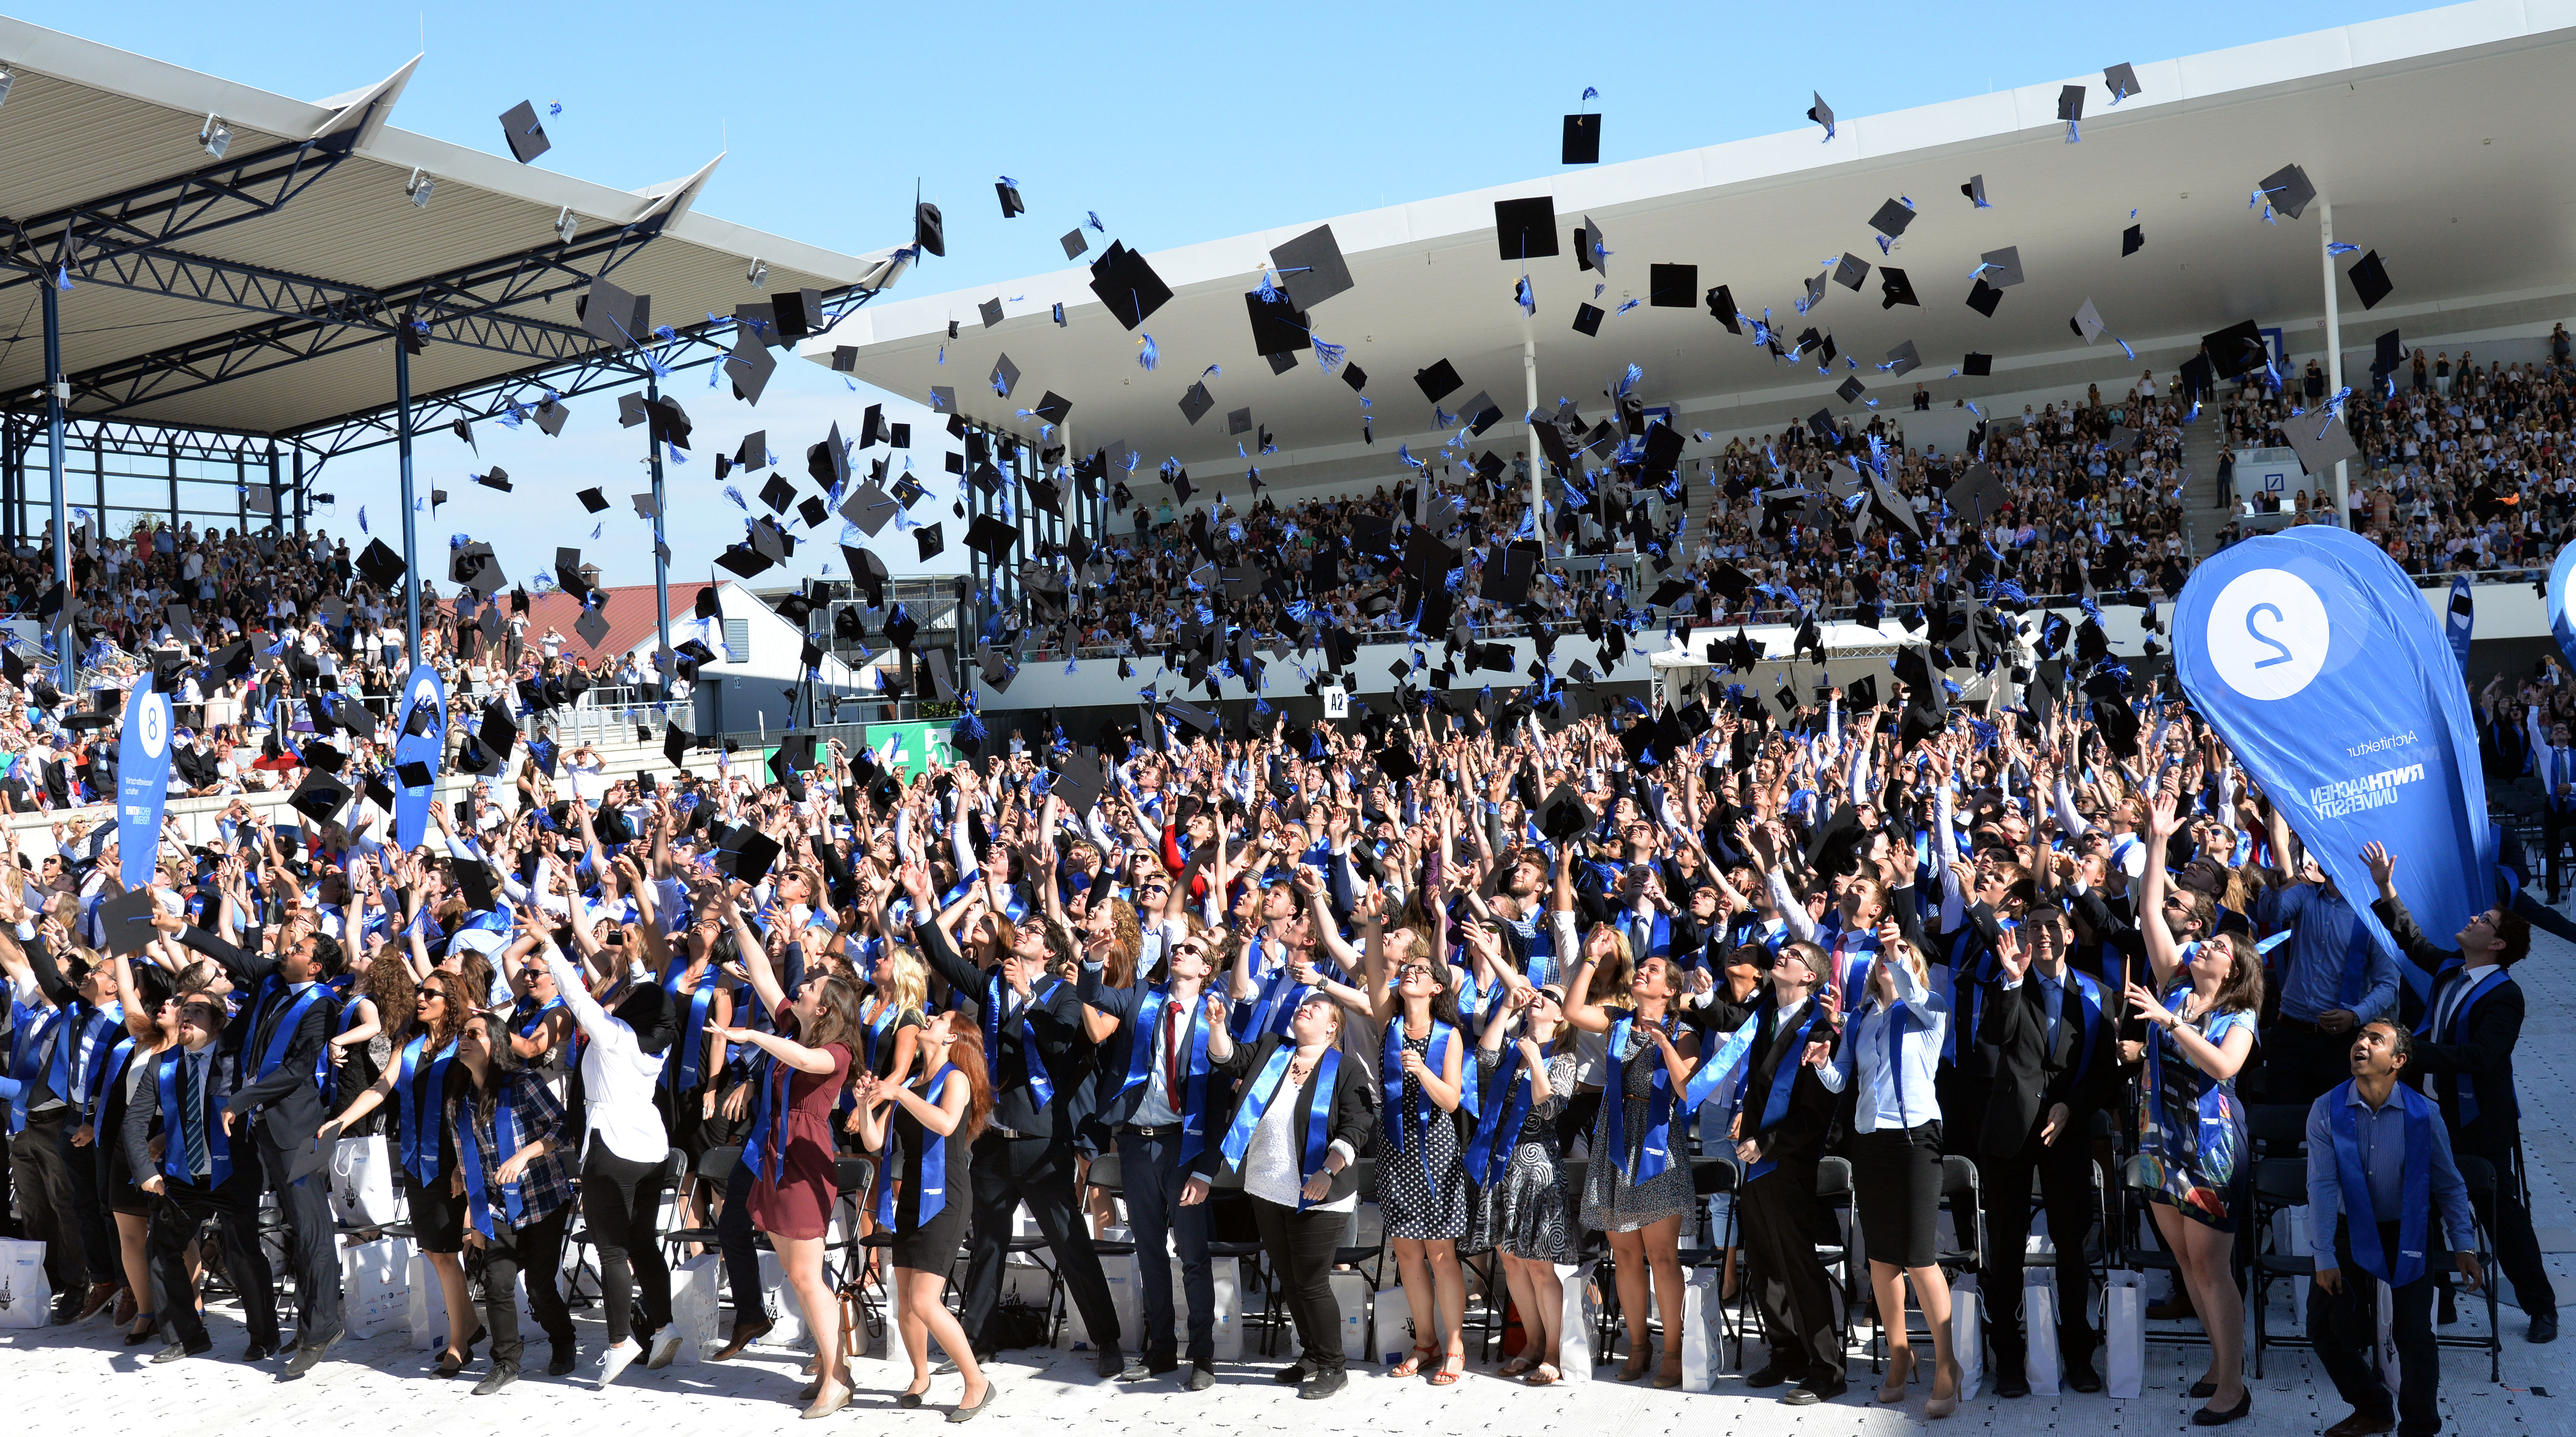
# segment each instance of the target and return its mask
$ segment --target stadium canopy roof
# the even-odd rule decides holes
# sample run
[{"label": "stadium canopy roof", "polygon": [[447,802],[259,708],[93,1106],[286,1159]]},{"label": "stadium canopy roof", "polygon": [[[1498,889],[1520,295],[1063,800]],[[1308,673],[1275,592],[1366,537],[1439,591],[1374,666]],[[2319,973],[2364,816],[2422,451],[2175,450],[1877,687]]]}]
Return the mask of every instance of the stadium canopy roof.
[{"label": "stadium canopy roof", "polygon": [[[970,420],[1033,436],[1038,395],[1064,395],[1076,451],[1125,440],[1144,462],[1241,462],[1225,416],[1245,406],[1281,447],[1273,465],[1374,455],[1438,432],[1414,372],[1447,358],[1463,382],[1447,409],[1484,389],[1515,422],[1524,411],[1523,341],[1534,340],[1539,403],[1570,395],[1590,415],[1628,363],[1643,366],[1648,404],[1675,404],[1697,428],[1728,429],[1819,408],[1866,417],[1832,390],[1853,375],[1893,409],[1917,380],[1944,380],[1971,350],[1995,356],[1993,379],[1951,381],[1943,400],[2179,364],[2207,333],[2241,320],[2304,326],[2313,348],[2325,301],[2319,227],[2328,204],[2336,237],[2380,254],[2397,291],[2368,316],[2341,277],[2343,348],[2368,353],[2373,335],[2475,301],[2569,293],[2576,248],[2564,121],[2550,106],[2576,62],[2576,6],[2493,0],[2338,28],[2172,61],[2129,56],[2142,90],[2113,107],[2101,73],[2070,77],[2088,92],[2078,143],[2066,143],[2056,81],[1840,122],[1830,143],[1819,126],[1600,167],[1570,168],[1512,185],[1329,218],[1356,285],[1310,309],[1311,329],[1367,371],[1377,446],[1361,446],[1359,397],[1305,354],[1282,375],[1254,352],[1245,304],[1272,249],[1323,220],[1148,253],[1176,297],[1144,323],[1161,356],[1155,373],[1136,364],[1137,339],[1100,305],[1085,267],[872,306],[803,352],[821,363],[851,345],[856,377],[916,399],[949,385]],[[1788,336],[1813,323],[1860,366],[1780,363],[1718,325],[1700,293],[1722,283],[1752,316],[1769,308]],[[1552,195],[1561,254],[1527,262],[1538,314],[1527,319],[1512,295],[1523,266],[1497,251],[1495,201]],[[2026,275],[1988,319],[1964,303],[1983,252],[2016,246]],[[2298,163],[2322,200],[2271,224],[2248,200],[2266,175]],[[1812,315],[1795,311],[1805,284],[1847,252],[1875,267],[1858,292],[1831,283]],[[1696,264],[1687,308],[1619,307],[1647,299],[1650,264]],[[1917,215],[1891,253],[1881,254],[1870,221],[1884,201],[1909,196]],[[1591,217],[1608,239],[1608,274],[1579,272],[1571,231]],[[1882,308],[1878,265],[1903,267],[1922,307]],[[1210,363],[1213,412],[1192,426],[1177,403]],[[1925,367],[1901,380],[1873,368],[1910,339]],[[2088,349],[2069,322],[2090,298],[2109,331]],[[984,381],[1003,352],[1024,376],[1007,402]],[[1594,339],[1570,328],[1579,301],[1611,311]],[[1026,296],[988,329],[977,306],[1000,295]],[[1981,173],[1993,208],[1974,208],[1960,186]],[[2123,229],[2141,224],[2146,247],[2123,258]]]},{"label": "stadium canopy roof", "polygon": [[[652,322],[676,327],[655,357],[669,367],[712,362],[731,346],[734,306],[766,297],[746,276],[764,264],[766,292],[816,288],[835,318],[892,282],[907,262],[896,250],[854,257],[721,221],[693,207],[719,157],[682,178],[628,192],[401,130],[388,123],[420,59],[372,84],[319,103],[297,100],[1,17],[0,61],[12,78],[0,114],[0,307],[13,336],[0,350],[0,392],[40,409],[44,364],[36,286],[68,278],[59,306],[73,420],[295,439],[324,457],[393,437],[394,337],[407,318],[428,324],[426,348],[411,361],[416,429],[500,412],[506,404],[642,378],[649,368],[639,352],[611,353],[580,328],[574,301],[597,276],[651,299]],[[220,157],[203,140],[217,121],[231,136]],[[411,203],[417,176],[433,185],[426,205]]]}]

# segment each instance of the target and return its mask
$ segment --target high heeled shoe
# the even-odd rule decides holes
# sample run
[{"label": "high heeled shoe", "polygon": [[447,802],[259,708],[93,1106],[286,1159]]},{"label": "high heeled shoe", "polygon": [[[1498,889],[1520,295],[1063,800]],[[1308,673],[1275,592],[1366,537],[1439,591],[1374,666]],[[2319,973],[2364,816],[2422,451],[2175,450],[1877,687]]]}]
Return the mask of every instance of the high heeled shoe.
[{"label": "high heeled shoe", "polygon": [[[1963,1378],[1955,1359],[1943,1364],[1934,1384],[1935,1394],[1927,1399],[1924,1414],[1925,1420],[1937,1420],[1951,1417],[1958,1409]],[[1947,1379],[1951,1393],[1946,1397],[1936,1395],[1942,1378]]]},{"label": "high heeled shoe", "polygon": [[1905,1401],[1913,1364],[1911,1348],[1896,1348],[1891,1351],[1883,1381],[1875,1395],[1875,1402],[1882,1404],[1896,1404]]}]

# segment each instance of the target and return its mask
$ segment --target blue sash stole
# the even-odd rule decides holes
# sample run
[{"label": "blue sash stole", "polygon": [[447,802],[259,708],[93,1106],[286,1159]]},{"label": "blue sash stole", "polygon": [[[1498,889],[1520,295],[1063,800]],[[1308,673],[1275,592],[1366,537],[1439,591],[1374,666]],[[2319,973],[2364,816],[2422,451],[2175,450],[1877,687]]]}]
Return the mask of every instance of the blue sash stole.
[{"label": "blue sash stole", "polygon": [[[1421,1101],[1408,1109],[1402,1100],[1405,1077],[1401,1061],[1407,1021],[1400,1012],[1386,1027],[1380,1074],[1385,1110],[1389,1116],[1384,1135],[1385,1152],[1398,1155],[1406,1149],[1405,1128],[1413,1127],[1415,1147],[1428,1174],[1429,1154],[1426,1132],[1438,1107],[1417,1083]],[[1425,1061],[1426,1068],[1437,1072],[1443,1067],[1445,1050],[1458,1035],[1451,1025],[1431,1018]],[[1469,1081],[1462,1083],[1461,1102],[1473,1116],[1477,1110],[1476,1085]]]},{"label": "blue sash stole", "polygon": [[[1635,1163],[1624,1172],[1632,1186],[1658,1176],[1668,1167],[1674,1104],[1669,1072],[1649,1046],[1649,1061],[1654,1061],[1647,1115],[1647,1125]],[[1623,1059],[1635,1020],[1625,1015],[1614,1022],[1610,1031],[1603,1085],[1603,1112],[1609,1161],[1626,1163],[1624,1137],[1625,1098]],[[1686,1108],[1678,1118],[1685,1140],[1690,1130],[1691,1113]]]},{"label": "blue sash stole", "polygon": [[892,1031],[899,1014],[890,996],[881,996],[876,1013],[865,1017],[861,1031],[863,1061],[872,1073],[877,1067],[881,1044]]},{"label": "blue sash stole", "polygon": [[[1472,1135],[1466,1159],[1467,1172],[1472,1180],[1487,1187],[1501,1180],[1508,1166],[1509,1155],[1533,1105],[1534,1088],[1526,1065],[1516,1048],[1507,1043],[1501,1051],[1502,1061],[1476,1109],[1479,1120]],[[1551,1041],[1540,1046],[1540,1060],[1544,1066],[1552,1056],[1555,1043]]]},{"label": "blue sash stole", "polygon": [[2439,1114],[2430,1100],[2402,1083],[2395,1085],[2391,1098],[2404,1107],[2405,1147],[2403,1163],[2399,1250],[2393,1268],[2383,1248],[2371,1187],[2358,1149],[2358,1125],[2351,1101],[2353,1082],[2348,1080],[2328,1094],[2334,1153],[2348,1243],[2356,1263],[2373,1276],[2400,1288],[2422,1277],[2426,1269],[2426,1243],[2433,1207],[2430,1185],[2431,1126]]},{"label": "blue sash stole", "polygon": [[[1756,1132],[1767,1132],[1785,1118],[1806,1047],[1823,1015],[1810,998],[1809,1012],[1788,1051],[1784,1053],[1775,1069]],[[1746,1174],[1746,1181],[1761,1177],[1775,1167],[1775,1160],[1767,1156],[1752,1165]],[[1745,1029],[1757,1027],[1757,1023],[1747,1023]]]},{"label": "blue sash stole", "polygon": [[[2462,999],[2452,1014],[2446,1032],[2433,1033],[2433,1008],[2428,1006],[2425,1016],[2414,1031],[2415,1036],[2437,1043],[2460,1043],[2474,1007],[2493,991],[2512,981],[2507,968],[2498,964]],[[2481,1111],[2475,1076],[2467,1071],[2449,1075],[2454,1084],[2462,1127],[2477,1121]],[[2518,1096],[2508,1088],[2503,1097],[2509,1115],[2518,1116]],[[2459,971],[2464,965],[2454,962],[2447,971]]]},{"label": "blue sash stole", "polygon": [[[1054,1086],[1029,1020],[1032,1011],[1053,993],[1061,980],[1049,979],[1044,988],[1034,988],[1016,1018],[1028,1084],[1037,1105],[1042,1108],[1052,1101]],[[982,1014],[985,1045],[997,1075],[1000,1067],[1000,1026],[1004,985],[997,971],[988,977]]]},{"label": "blue sash stole", "polygon": [[[917,1203],[916,1226],[928,1223],[944,1210],[947,1135],[935,1134],[924,1125],[921,1130],[921,1180]],[[896,1227],[895,1174],[897,1167],[896,1111],[887,1113],[885,1142],[879,1158],[875,1210],[879,1224],[891,1232]],[[958,1070],[944,1063],[929,1079],[923,1091],[924,1101],[938,1107],[946,1078]]]},{"label": "blue sash stole", "polygon": [[[496,1071],[489,1076],[504,1087],[494,1103],[494,1150],[486,1153],[472,1113],[473,1098],[460,1098],[451,1113],[460,1139],[460,1167],[464,1178],[473,1225],[486,1239],[494,1236],[487,1194],[486,1164],[494,1174],[519,1148],[516,1118],[505,1076]],[[501,1188],[506,1217],[513,1230],[520,1226],[525,1212],[517,1181],[496,1184]]]},{"label": "blue sash stole", "polygon": [[[1256,1076],[1234,1116],[1221,1148],[1229,1164],[1240,1168],[1254,1134],[1277,1093],[1297,1048],[1282,1042]],[[1329,1146],[1330,1121],[1341,1055],[1338,1049],[1326,1048],[1309,1080],[1315,1094],[1307,1118],[1300,1170],[1301,1180],[1320,1171]],[[1301,1189],[1297,1205],[1299,1210],[1310,1206]]]},{"label": "blue sash stole", "polygon": [[[280,1017],[273,1030],[268,1045],[259,1056],[252,1081],[263,1080],[274,1073],[282,1062],[295,1031],[311,1008],[329,994],[327,988],[318,982],[309,985]],[[326,1066],[317,1072],[317,1084],[328,1070]],[[327,1054],[323,1054],[323,1061],[327,1066]]]},{"label": "blue sash stole", "polygon": [[[664,1081],[674,1097],[700,1087],[703,1074],[706,1024],[717,986],[709,980],[718,976],[711,970],[702,972],[693,989],[685,994],[686,1005],[677,1036],[664,1057]],[[683,996],[680,985],[686,979],[690,961],[684,958],[676,960],[662,978],[662,986],[676,998]]]},{"label": "blue sash stole", "polygon": [[[1970,966],[1966,963],[1968,947],[1980,931],[1971,916],[1953,943],[1949,966],[1951,993],[1952,1021],[1945,1035],[1943,1058],[1954,1063],[1958,1061],[1963,1032],[1967,1035],[1965,1041],[1973,1047],[1978,1023],[1981,985],[1995,978],[1995,959],[1991,946],[1980,962]],[[1998,919],[1998,926],[2007,932],[2016,927],[2012,922]]]},{"label": "blue sash stole", "polygon": [[424,1033],[411,1039],[401,1051],[396,1087],[404,1168],[424,1187],[435,1179],[440,1150],[437,1125],[431,1115],[443,1106],[446,1075],[458,1047],[454,1038],[430,1058],[427,1076],[432,1091],[424,1097],[415,1091],[428,1034]]},{"label": "blue sash stole", "polygon": [[[741,1158],[758,1178],[773,1179],[781,1169],[787,1124],[785,1113],[793,1068],[763,1051],[755,1061],[755,1078],[754,1121]],[[773,1143],[778,1151],[772,1155]]]},{"label": "blue sash stole", "polygon": [[2070,968],[2068,972],[2079,994],[2079,1005],[2082,1015],[2082,1031],[2081,1052],[2076,1071],[2079,1080],[2088,1075],[2097,1049],[2100,1032],[2104,1017],[2102,986],[2091,977]]},{"label": "blue sash stole", "polygon": [[[158,1073],[158,1086],[165,1131],[163,1170],[168,1176],[193,1183],[196,1176],[188,1170],[184,1123],[178,1088],[178,1068],[186,1049],[174,1046],[162,1059]],[[214,1105],[213,1063],[209,1062],[209,1080],[197,1098],[204,1110],[200,1115],[210,1160],[210,1186],[220,1186],[229,1181],[232,1171],[228,1138]]]},{"label": "blue sash stole", "polygon": [[521,1017],[515,1018],[513,1030],[516,1035],[523,1038],[533,1036],[548,1014],[565,1006],[564,1000],[558,995]]},{"label": "blue sash stole", "polygon": [[[110,1085],[122,1079],[132,1055],[136,1040],[129,1034],[118,1041],[111,1049],[105,1061],[104,1070],[85,1107],[88,1123],[95,1128],[102,1118],[106,1095]],[[93,1140],[102,1143],[112,1140],[109,1135],[99,1134]]]},{"label": "blue sash stole", "polygon": [[[1184,1092],[1166,1096],[1182,1121],[1180,1160],[1185,1164],[1203,1152],[1206,1143],[1205,1120],[1207,1083],[1211,1070],[1207,1051],[1211,1031],[1199,1003],[1188,1004],[1186,1040],[1190,1050]],[[1129,1064],[1116,1095],[1121,1096],[1147,1083],[1151,1066],[1159,1059],[1153,1036],[1167,1005],[1172,1005],[1168,981],[1147,990],[1133,1019]]]}]

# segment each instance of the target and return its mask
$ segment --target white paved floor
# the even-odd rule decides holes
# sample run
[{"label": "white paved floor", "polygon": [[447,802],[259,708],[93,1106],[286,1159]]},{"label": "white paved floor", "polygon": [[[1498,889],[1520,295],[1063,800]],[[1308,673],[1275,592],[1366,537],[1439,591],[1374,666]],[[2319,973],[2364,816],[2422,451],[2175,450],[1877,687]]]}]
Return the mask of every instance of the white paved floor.
[{"label": "white paved floor", "polygon": [[[539,1427],[550,1434],[744,1431],[795,1426],[801,1353],[758,1347],[743,1362],[631,1370],[612,1393],[539,1373],[494,1398],[472,1398],[468,1381],[438,1381],[399,1331],[342,1346],[305,1381],[279,1381],[274,1361],[255,1368],[236,1362],[245,1337],[229,1307],[211,1314],[217,1349],[205,1358],[154,1368],[100,1319],[80,1327],[0,1334],[0,1375],[13,1428],[30,1433],[67,1432],[114,1409],[187,1434],[328,1437],[434,1433],[447,1437]],[[1294,1422],[1308,1434],[1597,1433],[1644,1437],[1667,1433],[1838,1434],[1891,1431],[1920,1421],[1921,1386],[1903,1412],[1862,1406],[1873,1379],[1855,1362],[1855,1393],[1822,1408],[1789,1409],[1728,1379],[1711,1394],[1660,1392],[1603,1381],[1534,1391],[1479,1371],[1449,1390],[1356,1368],[1352,1388],[1329,1402],[1305,1404],[1267,1379],[1277,1361],[1225,1365],[1216,1390],[1192,1395],[1163,1380],[1128,1389],[1093,1379],[1089,1353],[1007,1353],[994,1370],[1003,1390],[983,1429],[1093,1435],[1186,1424],[1196,1437],[1253,1437]],[[2520,973],[2531,1011],[2518,1056],[2528,1155],[2543,1246],[2575,1248],[2576,1141],[2576,950],[2543,936]],[[2576,1437],[2576,1336],[2546,1348],[2524,1343],[2520,1316],[2506,1306],[2503,1383],[2491,1383],[2483,1354],[2446,1350],[2441,1397],[2448,1432]],[[2127,1403],[2077,1394],[1965,1403],[1951,1425],[1959,1430],[2169,1432],[2184,1430],[2205,1351],[2150,1344],[2145,1395]],[[2270,1350],[2242,1434],[2316,1433],[2347,1413],[2303,1350]],[[929,1432],[945,1408],[903,1411],[892,1405],[909,1369],[873,1356],[859,1361],[860,1399],[834,1423],[866,1423],[871,1430]],[[2275,1326],[2298,1324],[2287,1285],[2274,1289]],[[575,1315],[589,1353],[602,1338],[594,1313]],[[2463,1300],[2459,1333],[2479,1328],[2484,1303]],[[2549,1259],[2555,1281],[2575,1282],[2574,1253]],[[956,1377],[934,1382],[933,1402],[956,1401]],[[529,1354],[543,1363],[541,1336]]]}]

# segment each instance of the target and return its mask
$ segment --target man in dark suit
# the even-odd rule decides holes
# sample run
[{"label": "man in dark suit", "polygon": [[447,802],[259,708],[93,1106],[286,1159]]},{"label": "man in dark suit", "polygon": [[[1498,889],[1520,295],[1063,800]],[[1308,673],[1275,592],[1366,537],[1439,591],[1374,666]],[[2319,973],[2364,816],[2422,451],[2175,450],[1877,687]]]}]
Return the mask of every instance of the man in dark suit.
[{"label": "man in dark suit", "polygon": [[[226,1025],[223,1005],[210,994],[199,993],[182,1007],[181,1044],[155,1058],[134,1101],[127,1105],[121,1134],[131,1172],[143,1175],[138,1186],[153,1200],[147,1240],[148,1257],[163,1292],[181,1294],[194,1291],[183,1257],[207,1219],[217,1220],[225,1253],[225,1274],[241,1297],[251,1341],[244,1360],[256,1362],[278,1350],[280,1337],[272,1274],[256,1232],[261,1172],[251,1153],[233,1143],[220,1105],[229,1063],[216,1042]],[[160,1303],[163,1329],[173,1340],[152,1359],[162,1364],[205,1353],[213,1345],[194,1302],[185,1299]]]},{"label": "man in dark suit", "polygon": [[1760,1024],[1750,1044],[1737,1155],[1748,1166],[1740,1209],[1750,1272],[1772,1346],[1768,1362],[1745,1379],[1747,1387],[1765,1388],[1796,1381],[1783,1402],[1803,1406],[1829,1401],[1846,1391],[1837,1293],[1813,1248],[1825,1235],[1816,1198],[1817,1169],[1836,1099],[1802,1060],[1808,1042],[1834,1043],[1834,1016],[1829,993],[1817,995],[1827,957],[1811,943],[1784,944],[1772,966],[1768,996],[1748,1021]]},{"label": "man in dark suit", "polygon": [[2528,1341],[2554,1341],[2558,1328],[2554,1294],[2531,1221],[2519,1161],[2519,1107],[2513,1072],[2513,1052],[2525,1014],[2525,1000],[2509,969],[2530,951],[2530,923],[2503,904],[2476,915],[2456,936],[2457,948],[2442,948],[2422,934],[2393,886],[2395,858],[2376,842],[2362,851],[2379,891],[2372,908],[2406,959],[2435,977],[2406,1068],[2438,1102],[2456,1155],[2483,1158],[2495,1169],[2496,1195],[2490,1222],[2499,1264],[2529,1322]]},{"label": "man in dark suit", "polygon": [[268,1189],[275,1192],[289,1232],[289,1265],[297,1286],[298,1346],[287,1365],[288,1376],[302,1376],[344,1335],[334,1225],[328,1204],[327,1178],[310,1171],[298,1177],[294,1168],[327,1115],[320,1079],[325,1045],[337,1026],[338,1004],[323,979],[343,963],[338,941],[291,921],[279,952],[248,952],[171,914],[156,914],[154,925],[221,965],[237,991],[251,995],[235,1022],[244,1025],[244,1040],[234,1047],[238,1083],[223,1112],[227,1130],[252,1134],[251,1148]]},{"label": "man in dark suit", "polygon": [[[917,920],[913,936],[930,967],[946,981],[986,1032],[995,1105],[990,1123],[973,1148],[972,1182],[974,1201],[970,1264],[959,1320],[979,1354],[993,1350],[985,1330],[1000,1300],[1002,1270],[1016,1210],[1025,1202],[1055,1257],[1058,1271],[1098,1350],[1099,1375],[1116,1378],[1125,1370],[1117,1317],[1104,1273],[1074,1193],[1074,1133],[1083,1115],[1076,1096],[1087,1094],[1092,1048],[1076,986],[1050,977],[1049,968],[1076,960],[1070,937],[1034,913],[1015,927],[1009,956],[987,972],[960,955],[932,917],[938,912],[925,869],[914,863],[902,871]],[[988,863],[1004,861],[998,849]]]},{"label": "man in dark suit", "polygon": [[2097,1217],[2089,1132],[2092,1115],[2117,1101],[2119,994],[2068,966],[2072,928],[2063,910],[2043,905],[2002,938],[1995,951],[2003,977],[1980,1015],[1978,1041],[1993,1062],[1993,1076],[1973,1149],[1985,1201],[1989,1303],[1984,1307],[1985,1333],[1994,1353],[1995,1392],[2006,1399],[2028,1395],[2025,1328],[2018,1312],[2036,1172],[2056,1260],[2058,1344],[2068,1384],[2084,1393],[2101,1387],[2090,1357],[2098,1341],[2087,1317],[2091,1297],[2082,1246]]}]

